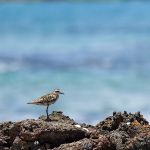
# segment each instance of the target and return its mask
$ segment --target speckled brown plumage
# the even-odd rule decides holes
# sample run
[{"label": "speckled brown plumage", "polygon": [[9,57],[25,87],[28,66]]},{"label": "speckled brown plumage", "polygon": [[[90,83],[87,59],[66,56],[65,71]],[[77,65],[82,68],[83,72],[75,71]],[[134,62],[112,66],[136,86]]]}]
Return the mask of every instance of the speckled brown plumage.
[{"label": "speckled brown plumage", "polygon": [[43,105],[48,107],[46,109],[47,119],[49,119],[48,116],[48,109],[49,105],[53,104],[54,103],[58,100],[59,96],[59,94],[65,94],[59,90],[61,89],[57,89],[55,90],[54,91],[43,96],[39,98],[32,101],[33,102],[26,103],[28,104]]}]

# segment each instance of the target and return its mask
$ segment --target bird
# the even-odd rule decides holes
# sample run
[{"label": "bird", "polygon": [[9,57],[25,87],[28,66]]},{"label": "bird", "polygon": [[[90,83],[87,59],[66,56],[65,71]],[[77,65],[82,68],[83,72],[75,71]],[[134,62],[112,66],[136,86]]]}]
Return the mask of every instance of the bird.
[{"label": "bird", "polygon": [[26,103],[29,104],[33,104],[37,105],[46,106],[46,110],[47,120],[49,120],[48,112],[49,106],[49,105],[53,104],[58,100],[59,96],[59,94],[65,94],[59,89],[54,89],[53,92],[51,92],[34,100],[30,102]]}]

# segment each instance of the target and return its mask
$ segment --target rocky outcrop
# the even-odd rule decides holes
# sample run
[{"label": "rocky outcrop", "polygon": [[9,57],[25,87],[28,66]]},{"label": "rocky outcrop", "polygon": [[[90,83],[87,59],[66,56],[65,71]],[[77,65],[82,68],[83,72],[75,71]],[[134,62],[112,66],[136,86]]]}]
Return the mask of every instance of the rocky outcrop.
[{"label": "rocky outcrop", "polygon": [[60,112],[54,112],[49,116],[51,121],[46,121],[46,117],[43,116],[36,120],[34,119],[28,119],[23,121],[17,122],[6,122],[0,124],[0,150],[60,150],[150,150],[150,127],[148,121],[146,121],[140,113],[140,112],[133,114],[125,112],[119,113],[114,112],[112,116],[110,116],[103,121],[100,122],[95,126],[83,124],[79,124],[74,121],[67,116],[65,116]]}]

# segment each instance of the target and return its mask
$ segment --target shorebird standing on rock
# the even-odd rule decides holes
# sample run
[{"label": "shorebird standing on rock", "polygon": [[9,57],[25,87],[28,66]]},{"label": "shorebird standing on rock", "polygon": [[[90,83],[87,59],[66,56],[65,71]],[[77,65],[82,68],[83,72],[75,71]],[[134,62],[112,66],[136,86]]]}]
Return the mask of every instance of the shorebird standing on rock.
[{"label": "shorebird standing on rock", "polygon": [[46,106],[46,108],[47,120],[49,120],[48,111],[49,105],[50,105],[56,102],[59,97],[59,94],[64,94],[63,91],[62,93],[60,89],[55,89],[54,91],[43,96],[39,98],[32,101],[33,102],[26,103],[28,104],[32,104]]}]

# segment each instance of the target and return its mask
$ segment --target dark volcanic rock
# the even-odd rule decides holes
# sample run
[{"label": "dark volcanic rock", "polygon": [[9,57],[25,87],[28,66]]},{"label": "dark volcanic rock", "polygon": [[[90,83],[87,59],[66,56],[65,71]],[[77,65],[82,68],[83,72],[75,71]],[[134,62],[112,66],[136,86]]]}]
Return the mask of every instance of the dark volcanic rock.
[{"label": "dark volcanic rock", "polygon": [[148,121],[146,121],[140,113],[141,112],[138,112],[134,114],[129,113],[129,115],[126,111],[123,113],[118,113],[114,112],[113,114],[114,115],[107,118],[103,121],[97,124],[96,126],[99,130],[99,132],[104,133],[108,137],[115,150],[149,150],[150,148],[150,127]]},{"label": "dark volcanic rock", "polygon": [[51,121],[46,121],[42,118],[37,120],[31,119],[26,120],[19,122],[16,123],[8,122],[1,124],[0,125],[0,146],[7,147],[13,150],[26,149],[24,150],[33,149],[37,149],[43,147],[42,149],[53,148],[59,146],[64,143],[68,143],[72,142],[77,141],[86,137],[88,137],[87,131],[81,128],[77,128],[75,125],[75,122],[68,117],[63,115],[61,112],[54,112],[50,115]]},{"label": "dark volcanic rock", "polygon": [[112,116],[110,116],[103,121],[102,121],[95,126],[83,124],[78,124],[73,120],[68,117],[63,115],[62,112],[54,112],[49,116],[51,121],[46,121],[46,117],[43,116],[36,120],[32,119],[28,119],[23,121],[17,122],[6,122],[0,124],[0,150],[60,150],[150,150],[150,127],[148,122],[143,117],[139,112],[134,114],[128,113],[126,112],[122,113],[118,113],[114,112]]},{"label": "dark volcanic rock", "polygon": [[94,143],[89,139],[85,138],[85,139],[80,140],[76,142],[74,142],[67,144],[62,144],[62,145],[58,147],[53,149],[54,150],[74,150],[72,149],[77,150],[92,150],[94,145]]}]

